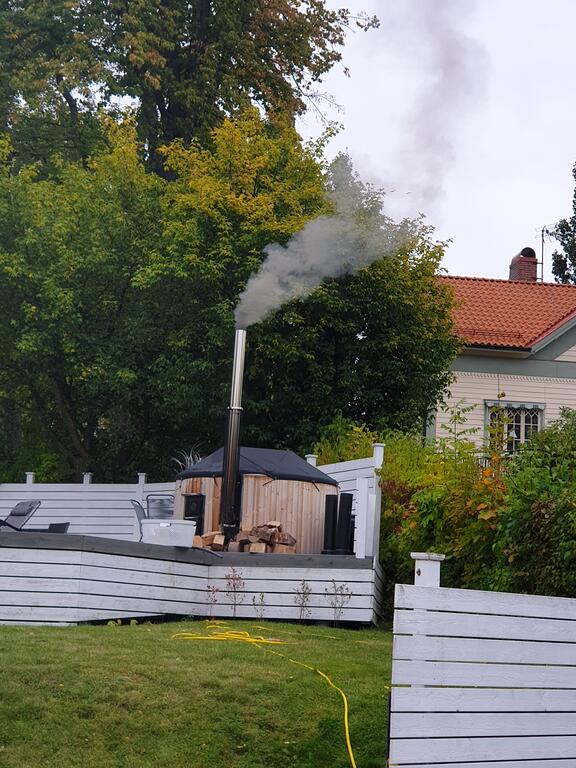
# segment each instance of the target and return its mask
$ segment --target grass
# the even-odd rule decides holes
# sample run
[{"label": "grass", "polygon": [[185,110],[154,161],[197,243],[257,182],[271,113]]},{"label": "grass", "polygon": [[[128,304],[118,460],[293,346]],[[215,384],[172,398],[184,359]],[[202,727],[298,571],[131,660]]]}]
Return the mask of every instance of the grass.
[{"label": "grass", "polygon": [[[66,628],[0,627],[0,768],[116,768],[344,768],[349,765],[344,739],[342,699],[318,674],[255,646],[238,643],[172,640],[175,631],[210,633],[204,621],[127,626],[86,626]],[[287,644],[270,648],[324,671],[349,696],[351,740],[358,768],[380,768],[385,764],[388,693],[391,657],[391,634],[381,630],[352,630],[263,622],[235,621],[226,627],[280,639]]]}]

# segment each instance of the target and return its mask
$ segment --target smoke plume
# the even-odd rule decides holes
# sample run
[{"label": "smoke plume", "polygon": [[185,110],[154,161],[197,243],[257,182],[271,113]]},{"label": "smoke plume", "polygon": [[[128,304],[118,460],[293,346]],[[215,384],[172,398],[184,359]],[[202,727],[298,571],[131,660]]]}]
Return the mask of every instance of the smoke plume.
[{"label": "smoke plume", "polygon": [[325,279],[355,272],[399,248],[408,235],[409,224],[396,225],[382,213],[382,200],[380,194],[355,178],[348,158],[340,155],[331,166],[329,197],[335,211],[334,215],[321,216],[309,222],[284,246],[272,244],[265,248],[266,257],[259,272],[251,277],[236,309],[236,325],[241,329],[257,322],[289,300],[307,295]]},{"label": "smoke plume", "polygon": [[[382,94],[383,111],[382,122],[384,136],[387,106],[391,116],[403,111],[402,140],[386,173],[387,187],[410,196],[408,206],[392,193],[393,207],[400,216],[417,216],[420,211],[429,213],[442,194],[445,177],[454,159],[458,124],[483,94],[486,55],[481,46],[463,32],[464,20],[475,8],[475,0],[402,0],[387,8],[378,37],[378,45],[407,58],[412,68],[416,67],[425,81],[408,109]],[[410,224],[397,225],[383,214],[381,197],[354,177],[349,160],[341,158],[333,167],[330,196],[335,212],[333,216],[322,216],[310,222],[284,246],[273,244],[266,247],[266,258],[259,272],[249,280],[236,311],[236,326],[244,328],[258,321],[290,299],[306,296],[325,278],[354,272],[378,259],[399,249],[409,235]]]},{"label": "smoke plume", "polygon": [[402,121],[402,140],[397,150],[391,176],[398,185],[412,194],[412,205],[428,213],[442,195],[444,182],[457,153],[458,135],[462,124],[483,98],[486,86],[487,54],[482,45],[465,32],[465,23],[478,6],[475,0],[403,0],[391,6],[378,34],[381,45],[395,48],[400,56],[407,57],[412,68],[417,61],[420,74],[420,87]]}]

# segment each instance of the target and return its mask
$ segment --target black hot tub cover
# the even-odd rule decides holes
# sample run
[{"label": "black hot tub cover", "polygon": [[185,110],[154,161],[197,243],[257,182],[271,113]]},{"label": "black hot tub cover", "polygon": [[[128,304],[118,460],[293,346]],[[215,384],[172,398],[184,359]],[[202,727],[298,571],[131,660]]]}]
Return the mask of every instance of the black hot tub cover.
[{"label": "black hot tub cover", "polygon": [[[265,475],[273,479],[285,479],[337,486],[338,482],[291,451],[260,448],[240,447],[239,471],[240,475]],[[192,467],[179,474],[177,479],[185,479],[195,477],[214,477],[222,475],[224,449],[220,448],[200,461]]]}]

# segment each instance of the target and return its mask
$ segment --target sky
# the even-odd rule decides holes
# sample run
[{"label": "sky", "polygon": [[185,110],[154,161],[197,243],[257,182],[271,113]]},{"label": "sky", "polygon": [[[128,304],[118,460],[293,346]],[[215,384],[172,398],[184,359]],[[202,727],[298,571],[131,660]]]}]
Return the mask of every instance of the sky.
[{"label": "sky", "polygon": [[[330,94],[341,108],[321,107],[325,117],[345,126],[327,147],[328,157],[347,150],[362,178],[387,191],[387,207],[393,217],[423,213],[439,239],[451,239],[443,265],[450,274],[507,279],[510,259],[525,246],[532,246],[541,258],[541,229],[572,213],[573,181],[572,169],[576,161],[576,107],[572,101],[576,82],[576,2],[569,0],[350,0],[346,3],[327,0],[330,7],[346,6],[376,14],[381,20],[380,30],[349,33],[342,62],[351,71],[348,78],[338,65],[325,78],[319,89]],[[298,126],[304,138],[317,136],[322,127],[312,109]],[[555,243],[544,243],[544,280],[552,281],[551,256]]]}]

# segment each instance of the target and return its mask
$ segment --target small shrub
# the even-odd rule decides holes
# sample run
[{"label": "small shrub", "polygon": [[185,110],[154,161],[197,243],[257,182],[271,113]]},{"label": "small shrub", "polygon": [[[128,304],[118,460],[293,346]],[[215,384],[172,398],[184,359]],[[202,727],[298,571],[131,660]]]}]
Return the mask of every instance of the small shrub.
[{"label": "small shrub", "polygon": [[242,576],[242,572],[232,567],[229,571],[226,572],[224,577],[226,582],[226,594],[231,601],[233,606],[233,617],[236,618],[237,614],[237,606],[243,603],[245,598],[243,591],[245,587],[245,582]]},{"label": "small shrub", "polygon": [[330,588],[326,588],[325,591],[329,604],[333,611],[334,626],[341,620],[341,618],[345,607],[351,599],[352,595],[351,591],[346,583],[338,583],[332,578]]},{"label": "small shrub", "polygon": [[310,598],[312,593],[312,589],[309,583],[304,580],[302,580],[299,585],[294,591],[295,595],[294,600],[295,605],[299,608],[299,620],[302,622],[311,616],[311,612],[309,606]]}]

